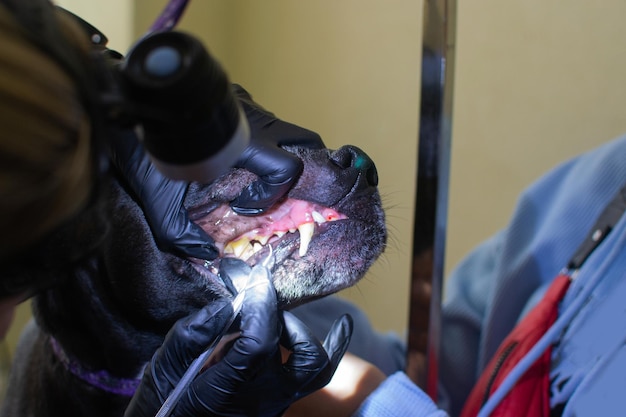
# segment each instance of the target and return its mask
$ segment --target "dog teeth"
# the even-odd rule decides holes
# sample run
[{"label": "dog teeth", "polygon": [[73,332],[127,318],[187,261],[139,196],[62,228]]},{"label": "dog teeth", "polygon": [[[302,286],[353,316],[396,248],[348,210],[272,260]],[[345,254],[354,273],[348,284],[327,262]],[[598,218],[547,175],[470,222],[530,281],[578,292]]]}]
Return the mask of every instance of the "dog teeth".
[{"label": "dog teeth", "polygon": [[256,239],[260,245],[264,245],[263,246],[267,244],[271,236],[272,235],[268,235],[264,236],[258,235],[256,238]]},{"label": "dog teeth", "polygon": [[261,250],[262,250],[264,246],[265,245],[259,242],[254,242],[252,246],[253,252],[253,254],[255,254]]},{"label": "dog teeth", "polygon": [[310,243],[313,235],[315,226],[313,222],[308,222],[310,223],[305,223],[301,224],[298,228],[300,235],[300,241],[299,254],[301,258],[306,255]]},{"label": "dog teeth", "polygon": [[250,245],[250,240],[244,237],[237,240],[229,242],[227,246],[224,249],[224,253],[232,254],[236,257],[241,258],[243,254]]},{"label": "dog teeth", "polygon": [[240,256],[239,257],[244,260],[246,260],[255,254],[255,249],[253,244],[249,244],[247,245],[246,245],[244,250]]},{"label": "dog teeth", "polygon": [[316,211],[312,211],[311,215],[313,219],[316,223],[321,224],[326,222],[326,220],[322,214]]},{"label": "dog teeth", "polygon": [[313,210],[302,214],[299,218],[304,220],[297,228],[291,227],[287,230],[282,231],[278,230],[272,233],[263,235],[258,234],[262,229],[257,229],[253,230],[236,240],[229,242],[224,248],[224,254],[230,254],[241,259],[246,260],[263,249],[274,236],[279,239],[287,233],[294,233],[298,231],[300,236],[299,254],[301,258],[307,254],[315,229],[315,225],[337,220],[345,217],[337,214],[334,210],[328,209],[321,212]]}]

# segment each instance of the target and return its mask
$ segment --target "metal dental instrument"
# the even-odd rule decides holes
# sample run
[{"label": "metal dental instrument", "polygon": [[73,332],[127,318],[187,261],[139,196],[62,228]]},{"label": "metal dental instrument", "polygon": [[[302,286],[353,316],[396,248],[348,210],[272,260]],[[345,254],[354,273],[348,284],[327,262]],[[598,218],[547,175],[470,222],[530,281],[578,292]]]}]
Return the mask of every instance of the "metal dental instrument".
[{"label": "metal dental instrument", "polygon": [[215,350],[223,338],[232,332],[230,328],[239,314],[241,310],[247,289],[251,288],[261,279],[269,280],[271,277],[271,269],[274,263],[274,259],[272,247],[270,245],[270,253],[264,260],[253,267],[247,277],[243,278],[243,285],[236,285],[240,290],[232,302],[233,313],[231,317],[227,322],[219,335],[201,355],[193,361],[185,373],[157,412],[156,417],[168,417],[171,413],[183,394],[198,375],[205,364],[210,361],[220,352]]},{"label": "metal dental instrument", "polygon": [[232,302],[233,314],[227,322],[219,336],[213,342],[206,351],[203,352],[199,357],[195,359],[162,405],[155,417],[166,417],[170,415],[181,396],[188,388],[191,383],[200,372],[205,363],[211,359],[213,354],[216,353],[216,348],[225,335],[226,336],[229,331],[232,324],[241,310],[246,291],[241,291]]},{"label": "metal dental instrument", "polygon": [[453,83],[455,43],[456,9],[457,0],[424,0],[420,118],[418,148],[418,168],[414,222],[412,276],[408,337],[407,375],[436,402],[437,398],[439,343],[441,329],[441,302],[446,231],[451,138]]}]

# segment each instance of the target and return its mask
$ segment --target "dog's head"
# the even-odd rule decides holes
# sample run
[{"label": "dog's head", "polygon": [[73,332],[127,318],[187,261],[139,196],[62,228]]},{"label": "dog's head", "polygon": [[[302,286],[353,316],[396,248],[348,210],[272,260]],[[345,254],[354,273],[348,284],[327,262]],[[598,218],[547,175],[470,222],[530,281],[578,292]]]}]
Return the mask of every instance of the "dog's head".
[{"label": "dog's head", "polygon": [[[287,148],[304,162],[304,171],[285,199],[263,215],[250,217],[238,215],[230,209],[229,204],[256,176],[242,169],[235,169],[208,185],[191,184],[184,203],[191,219],[201,226],[215,241],[223,257],[238,257],[252,265],[267,256],[270,245],[276,262],[272,273],[280,304],[286,308],[335,292],[355,284],[365,273],[384,248],[386,239],[383,209],[377,189],[377,172],[372,160],[361,150],[353,146],[346,146],[334,151],[322,148],[291,147]],[[218,297],[231,296],[221,278],[217,275],[220,259],[209,263],[197,259],[180,257],[159,250],[141,210],[121,187],[114,189],[114,202],[111,235],[105,255],[106,268],[112,287],[120,298],[132,304],[127,307],[154,320],[167,322]]]},{"label": "dog's head", "polygon": [[110,222],[110,230],[100,253],[63,285],[36,297],[35,310],[40,324],[74,355],[94,367],[106,366],[115,372],[125,373],[132,364],[147,361],[175,321],[218,298],[233,296],[217,273],[221,259],[225,257],[239,257],[251,265],[266,257],[271,247],[275,261],[271,274],[281,307],[288,308],[338,291],[355,284],[384,250],[387,236],[383,209],[377,187],[377,173],[373,161],[361,150],[351,145],[332,150],[317,146],[290,146],[285,148],[303,161],[303,171],[285,199],[261,216],[240,216],[231,211],[229,204],[257,176],[241,168],[234,168],[210,184],[189,184],[184,203],[190,219],[202,227],[215,241],[221,256],[211,263],[179,256],[159,249],[141,208],[128,191],[116,181],[109,187],[107,199]]}]

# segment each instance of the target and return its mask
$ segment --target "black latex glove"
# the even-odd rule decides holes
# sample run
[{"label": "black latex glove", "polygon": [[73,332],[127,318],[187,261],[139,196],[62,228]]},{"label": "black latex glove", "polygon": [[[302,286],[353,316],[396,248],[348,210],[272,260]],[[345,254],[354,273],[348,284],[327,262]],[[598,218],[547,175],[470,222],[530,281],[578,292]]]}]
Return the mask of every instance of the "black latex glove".
[{"label": "black latex glove", "polygon": [[141,205],[154,237],[158,245],[162,249],[182,255],[208,260],[215,259],[219,253],[214,244],[214,240],[209,236],[196,224],[189,220],[187,211],[183,206],[184,198],[189,184],[183,181],[174,181],[161,174],[152,163],[148,155],[133,132],[128,131],[111,135],[110,146],[110,153],[113,164],[120,172]]},{"label": "black latex glove", "polygon": [[294,155],[280,148],[281,146],[296,145],[319,149],[324,147],[323,141],[317,133],[286,122],[282,121],[253,101],[249,93],[237,84],[233,85],[235,94],[242,106],[248,120],[251,132],[251,143],[241,156],[236,166],[246,169],[258,175],[259,179],[247,187],[231,204],[232,209],[239,214],[246,215],[254,215],[262,213],[272,206],[286,194],[295,182],[302,171],[303,167],[302,161]]},{"label": "black latex glove", "polygon": [[[263,282],[249,283],[241,314],[240,335],[222,359],[197,377],[175,407],[171,415],[177,417],[206,416],[249,416],[268,417],[279,416],[296,400],[324,386],[329,382],[346,350],[352,333],[352,320],[346,315],[337,320],[329,332],[322,346],[305,325],[289,313],[278,312],[275,292],[267,279]],[[125,417],[153,417],[193,360],[201,354],[217,335],[232,311],[227,304],[220,303],[206,307],[188,318],[180,321],[173,328],[145,371],[141,384],[125,413]],[[288,361],[282,364],[279,346],[279,341],[291,351]]]}]

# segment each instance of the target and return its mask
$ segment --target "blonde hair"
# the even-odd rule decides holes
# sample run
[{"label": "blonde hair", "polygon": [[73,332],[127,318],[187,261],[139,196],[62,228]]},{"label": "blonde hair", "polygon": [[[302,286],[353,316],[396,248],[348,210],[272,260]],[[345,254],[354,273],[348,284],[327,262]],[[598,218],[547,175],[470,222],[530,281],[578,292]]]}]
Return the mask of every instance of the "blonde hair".
[{"label": "blonde hair", "polygon": [[[90,196],[93,178],[93,164],[90,121],[73,80],[57,62],[32,43],[28,34],[4,7],[0,8],[0,262],[7,260],[29,245],[33,244],[81,210]],[[66,18],[59,15],[58,19],[66,38],[75,40],[70,47],[87,50],[88,44],[82,31]]]}]

